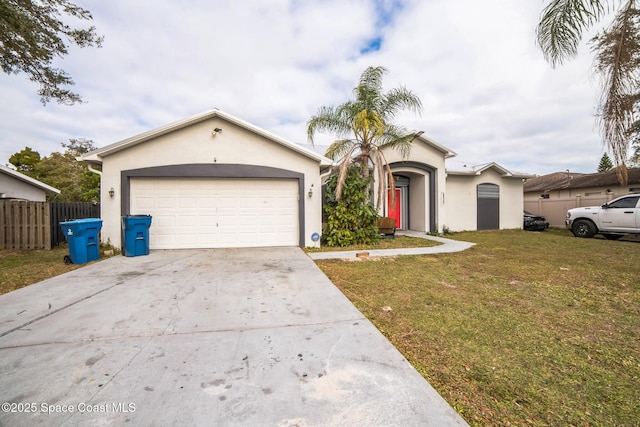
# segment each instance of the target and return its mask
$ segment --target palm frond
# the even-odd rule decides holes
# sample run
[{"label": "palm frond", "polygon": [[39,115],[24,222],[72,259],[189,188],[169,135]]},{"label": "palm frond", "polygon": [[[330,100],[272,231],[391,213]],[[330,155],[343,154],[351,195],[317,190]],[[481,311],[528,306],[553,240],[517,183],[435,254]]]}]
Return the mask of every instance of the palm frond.
[{"label": "palm frond", "polygon": [[355,131],[363,136],[362,140],[369,141],[374,140],[383,135],[385,127],[385,123],[378,113],[375,111],[365,109],[359,112],[353,119],[353,126]]},{"label": "palm frond", "polygon": [[536,30],[537,40],[545,58],[554,67],[575,56],[584,32],[602,17],[609,9],[607,0],[552,0],[544,9],[539,23]]},{"label": "palm frond", "polygon": [[343,158],[339,168],[338,178],[336,188],[336,200],[340,201],[342,194],[342,190],[346,181],[348,173],[348,167],[352,162],[351,158],[353,154],[354,150],[358,148],[357,146],[353,146],[345,155]]},{"label": "palm frond", "polygon": [[358,87],[369,88],[379,92],[382,87],[382,78],[388,71],[385,67],[379,66],[376,67],[370,66],[361,75]]},{"label": "palm frond", "polygon": [[600,74],[602,90],[600,102],[600,111],[597,120],[604,142],[612,153],[617,166],[618,178],[622,185],[626,185],[627,174],[625,165],[629,143],[629,133],[636,121],[634,107],[638,99],[638,87],[640,87],[640,41],[638,37],[640,30],[640,11],[636,9],[634,0],[628,0],[623,8],[618,12],[609,28],[592,40],[592,50],[596,53],[594,65],[594,69]]},{"label": "palm frond", "polygon": [[376,210],[380,210],[384,201],[384,195],[387,188],[387,182],[390,195],[389,200],[390,207],[394,209],[396,204],[395,189],[395,181],[390,167],[387,162],[383,152],[377,147],[373,151],[373,156],[374,168],[377,172],[377,183],[378,181],[376,204]]},{"label": "palm frond", "polygon": [[382,101],[382,76],[387,73],[387,69],[383,67],[373,67],[369,66],[361,75],[359,83],[353,90],[355,101],[359,104],[360,110],[365,110],[378,111]]},{"label": "palm frond", "polygon": [[338,136],[347,136],[351,130],[350,124],[349,120],[345,120],[345,116],[341,110],[337,108],[323,106],[318,110],[317,114],[311,117],[307,123],[307,133],[308,139],[313,145],[314,141],[314,137],[317,132],[325,132],[332,133]]},{"label": "palm frond", "polygon": [[353,140],[349,139],[335,140],[327,149],[325,153],[326,157],[333,160],[339,160],[343,158],[347,153],[353,152],[354,147],[357,148],[357,143]]},{"label": "palm frond", "polygon": [[386,126],[385,132],[378,140],[376,145],[380,148],[387,147],[391,148],[400,154],[404,160],[408,158],[411,152],[412,143],[415,138],[415,134],[408,131],[403,126],[393,125]]},{"label": "palm frond", "polygon": [[386,119],[391,119],[395,117],[397,113],[403,110],[407,110],[420,115],[422,112],[422,103],[417,95],[404,87],[390,89],[383,97],[383,101],[381,107],[381,115]]}]

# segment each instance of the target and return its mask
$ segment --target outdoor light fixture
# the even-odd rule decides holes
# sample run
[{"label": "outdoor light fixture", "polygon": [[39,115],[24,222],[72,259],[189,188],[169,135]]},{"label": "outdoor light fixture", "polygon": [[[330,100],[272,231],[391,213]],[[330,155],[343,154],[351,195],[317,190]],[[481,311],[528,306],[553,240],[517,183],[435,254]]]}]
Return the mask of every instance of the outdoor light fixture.
[{"label": "outdoor light fixture", "polygon": [[214,129],[211,134],[214,138],[217,134],[222,132],[222,129],[217,127],[215,128]]},{"label": "outdoor light fixture", "polygon": [[109,191],[108,192],[108,193],[111,199],[112,197],[113,199],[115,192],[115,191],[113,187],[111,187]]},{"label": "outdoor light fixture", "polygon": [[313,195],[313,184],[312,184],[308,192],[308,196],[310,199]]}]

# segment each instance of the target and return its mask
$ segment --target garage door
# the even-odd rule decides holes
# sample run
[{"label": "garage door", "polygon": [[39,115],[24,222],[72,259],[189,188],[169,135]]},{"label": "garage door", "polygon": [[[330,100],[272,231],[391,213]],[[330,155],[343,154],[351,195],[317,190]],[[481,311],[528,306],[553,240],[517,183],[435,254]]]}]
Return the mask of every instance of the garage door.
[{"label": "garage door", "polygon": [[131,214],[152,214],[152,225],[149,231],[150,248],[155,249],[246,247],[273,246],[297,246],[299,242],[298,180],[283,180],[190,178],[131,178]]}]

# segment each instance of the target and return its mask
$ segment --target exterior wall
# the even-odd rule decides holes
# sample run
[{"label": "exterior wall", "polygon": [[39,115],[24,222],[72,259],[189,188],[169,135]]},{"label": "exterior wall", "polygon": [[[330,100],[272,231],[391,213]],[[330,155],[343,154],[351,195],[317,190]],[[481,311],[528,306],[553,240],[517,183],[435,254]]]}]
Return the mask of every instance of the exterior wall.
[{"label": "exterior wall", "polygon": [[[321,187],[318,162],[279,144],[231,123],[216,117],[158,137],[104,157],[102,170],[101,203],[103,223],[102,234],[104,240],[109,239],[114,246],[121,246],[121,214],[129,203],[121,198],[129,192],[122,188],[121,171],[152,167],[190,164],[243,165],[265,166],[287,170],[303,174],[304,187],[304,246],[318,246],[310,239],[313,233],[321,234]],[[214,138],[211,133],[216,126],[222,129]],[[115,195],[111,198],[108,191],[113,187]],[[313,187],[313,196],[309,198],[307,194]]]},{"label": "exterior wall", "polygon": [[500,188],[500,229],[506,229],[523,228],[523,205],[524,205],[522,188],[523,184],[522,179],[516,178],[503,177],[493,169],[484,170],[480,175],[448,175],[446,179],[447,193],[445,204],[447,212],[446,225],[451,231],[477,230],[477,185],[485,183],[497,184]]},{"label": "exterior wall", "polygon": [[475,181],[466,176],[452,175],[448,175],[446,181],[446,192],[445,204],[447,211],[446,220],[443,225],[451,231],[477,230],[477,213],[476,186]]},{"label": "exterior wall", "polygon": [[46,193],[44,190],[37,188],[30,184],[0,172],[0,194],[5,193],[7,198],[12,198],[23,199],[31,201],[46,201]]},{"label": "exterior wall", "polygon": [[[392,149],[382,150],[388,164],[396,164],[392,169],[394,173],[409,176],[411,180],[409,192],[409,206],[410,211],[409,215],[410,229],[418,231],[433,231],[442,232],[446,217],[443,201],[446,183],[445,170],[445,157],[444,153],[421,140],[415,140],[410,154],[407,158],[403,158],[399,153]],[[418,168],[410,166],[402,166],[401,162],[413,162],[425,165],[435,170],[432,183],[427,172]],[[435,226],[438,230],[431,230],[430,221],[430,215],[435,215]],[[384,206],[378,213],[385,216],[387,201]],[[433,208],[436,212],[431,212],[431,199],[435,201]],[[435,188],[432,195],[430,188]]]},{"label": "exterior wall", "polygon": [[424,175],[414,175],[416,176],[411,176],[409,192],[409,200],[412,208],[409,213],[409,223],[411,229],[419,231],[429,231],[426,226],[429,223],[425,220],[429,218],[429,205],[427,197],[429,177]]}]

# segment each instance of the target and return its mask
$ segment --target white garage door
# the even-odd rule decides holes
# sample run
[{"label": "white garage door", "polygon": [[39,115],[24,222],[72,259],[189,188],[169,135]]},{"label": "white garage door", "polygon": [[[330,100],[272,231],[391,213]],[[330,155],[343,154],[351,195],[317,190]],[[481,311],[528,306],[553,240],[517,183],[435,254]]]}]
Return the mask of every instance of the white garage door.
[{"label": "white garage door", "polygon": [[152,214],[152,223],[149,233],[150,249],[205,248],[274,246],[297,246],[299,241],[298,226],[298,180],[185,178],[131,178],[131,214]]}]

